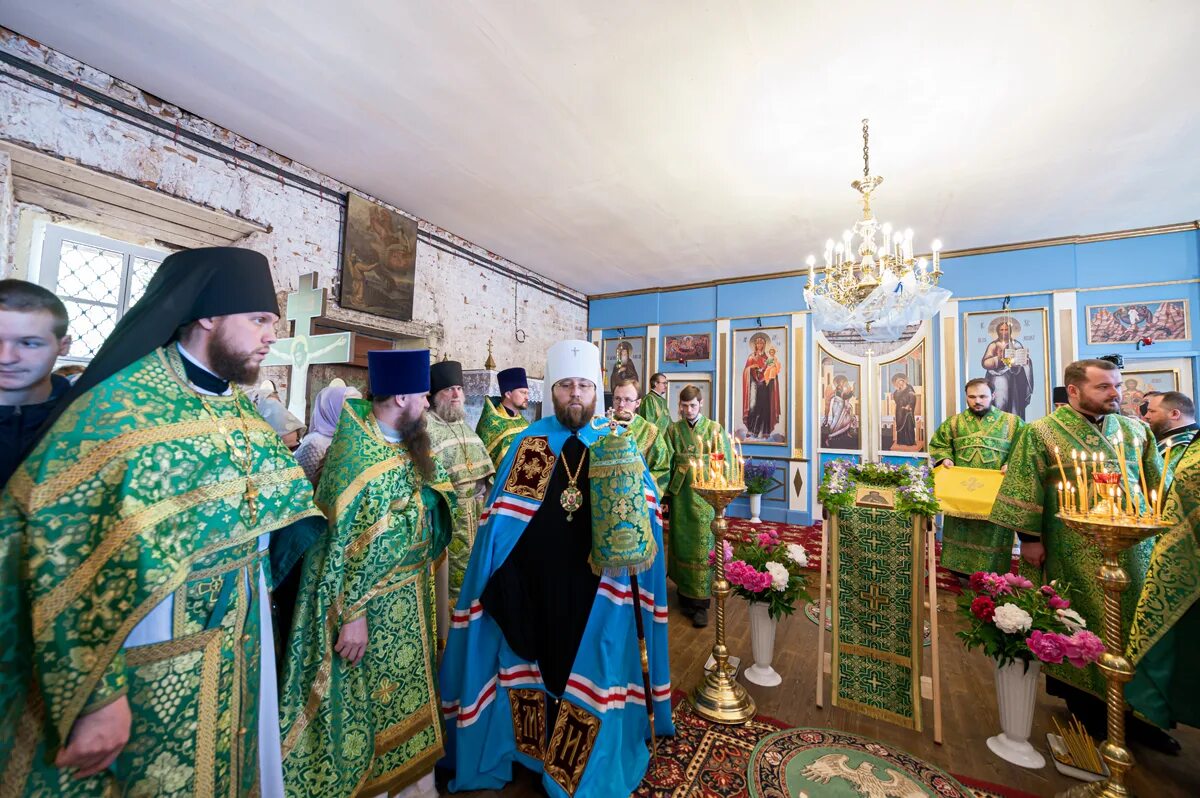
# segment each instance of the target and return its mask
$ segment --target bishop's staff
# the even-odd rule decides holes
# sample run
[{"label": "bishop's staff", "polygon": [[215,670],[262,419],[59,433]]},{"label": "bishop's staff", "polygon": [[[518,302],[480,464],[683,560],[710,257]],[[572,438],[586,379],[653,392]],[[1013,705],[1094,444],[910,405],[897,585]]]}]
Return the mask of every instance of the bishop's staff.
[{"label": "bishop's staff", "polygon": [[614,416],[610,409],[607,423],[596,419],[593,425],[608,425],[610,432],[591,447],[589,474],[592,520],[592,546],[588,561],[594,574],[616,577],[627,575],[630,580],[645,699],[651,735],[651,754],[657,757],[653,697],[638,575],[652,566],[658,551],[649,517],[650,511],[645,492],[644,477],[646,466],[633,436]]}]

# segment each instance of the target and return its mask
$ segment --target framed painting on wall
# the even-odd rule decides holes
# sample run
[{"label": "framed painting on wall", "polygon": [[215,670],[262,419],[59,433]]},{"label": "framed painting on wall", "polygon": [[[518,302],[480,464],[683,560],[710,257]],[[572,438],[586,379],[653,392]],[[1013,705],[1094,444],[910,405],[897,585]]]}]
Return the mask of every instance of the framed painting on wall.
[{"label": "framed painting on wall", "polygon": [[734,436],[744,443],[786,446],[788,437],[788,340],[789,332],[786,326],[733,330],[733,367],[732,425]]},{"label": "framed painting on wall", "polygon": [[1189,304],[1187,299],[1173,299],[1130,303],[1086,306],[1085,311],[1087,322],[1087,341],[1088,345],[1125,343],[1133,344],[1145,338],[1158,342],[1187,341],[1191,339],[1189,320]]},{"label": "framed painting on wall", "polygon": [[689,361],[703,361],[711,358],[711,334],[706,333],[698,334],[666,335],[664,339],[664,361],[682,363]]},{"label": "framed painting on wall", "polygon": [[926,409],[926,399],[928,388],[926,381],[925,342],[921,342],[904,356],[888,363],[881,364],[878,386],[879,396],[880,439],[879,448],[881,452],[925,452],[928,436]]},{"label": "framed painting on wall", "polygon": [[404,321],[412,321],[414,295],[417,240],[417,222],[350,192],[347,204],[340,281],[339,305],[345,308]]},{"label": "framed painting on wall", "polygon": [[605,391],[611,393],[619,382],[628,379],[636,380],[640,389],[644,389],[644,379],[645,337],[640,337],[604,339],[603,343],[603,358],[606,381]]},{"label": "framed painting on wall", "polygon": [[713,419],[712,398],[712,379],[710,374],[699,374],[693,375],[673,373],[666,374],[668,382],[668,391],[667,400],[669,405],[671,420],[677,422],[680,418],[678,407],[680,392],[688,385],[693,385],[701,391],[701,414],[708,418]]},{"label": "framed painting on wall", "polygon": [[818,384],[820,408],[819,415],[819,446],[823,449],[847,450],[853,451],[862,449],[860,402],[858,395],[861,377],[860,366],[843,361],[818,348]]},{"label": "framed painting on wall", "polygon": [[1122,389],[1121,410],[1122,414],[1132,418],[1140,418],[1139,408],[1145,399],[1145,394],[1149,392],[1166,392],[1179,390],[1180,378],[1178,370],[1172,369],[1155,369],[1153,370],[1130,370],[1122,371]]},{"label": "framed painting on wall", "polygon": [[963,340],[966,364],[965,378],[984,377],[993,390],[993,405],[998,409],[1011,413],[1028,422],[1043,418],[1050,410],[1049,356],[1046,308],[963,313]]}]

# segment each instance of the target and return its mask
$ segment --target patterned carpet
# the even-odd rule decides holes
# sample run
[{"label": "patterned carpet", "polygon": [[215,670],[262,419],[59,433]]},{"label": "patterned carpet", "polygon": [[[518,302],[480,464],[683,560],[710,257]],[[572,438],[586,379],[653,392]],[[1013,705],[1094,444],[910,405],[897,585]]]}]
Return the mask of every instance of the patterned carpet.
[{"label": "patterned carpet", "polygon": [[[788,728],[787,724],[761,715],[744,726],[726,726],[706,721],[692,712],[681,690],[673,694],[676,734],[674,738],[659,741],[657,755],[651,762],[644,780],[634,795],[638,798],[750,798],[753,794],[767,798],[799,798],[784,792],[752,792],[750,781],[752,756],[759,744],[773,736],[777,742]],[[903,752],[871,740],[824,730],[806,729],[802,733],[835,736],[841,744],[876,747],[875,755],[906,763],[916,772],[927,774],[929,783],[943,786],[946,791],[930,793],[947,798],[1036,798],[1029,794],[957,776],[950,777],[930,765]],[[821,792],[809,792],[810,798],[818,798]],[[782,754],[787,746],[777,745]],[[762,764],[768,761],[766,757],[759,757]],[[958,784],[969,788],[966,792]]]}]

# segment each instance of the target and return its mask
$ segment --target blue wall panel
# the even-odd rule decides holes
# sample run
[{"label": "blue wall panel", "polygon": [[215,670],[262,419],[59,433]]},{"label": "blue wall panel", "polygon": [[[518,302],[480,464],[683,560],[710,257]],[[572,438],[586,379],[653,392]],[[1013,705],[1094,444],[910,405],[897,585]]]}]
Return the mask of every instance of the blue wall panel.
[{"label": "blue wall panel", "polygon": [[589,304],[589,325],[591,329],[637,325],[656,324],[659,317],[659,294],[640,294],[626,297],[591,300]]},{"label": "blue wall panel", "polygon": [[718,316],[722,318],[757,316],[761,314],[788,314],[804,308],[803,288],[808,278],[790,277],[723,285],[717,287],[717,304]]},{"label": "blue wall panel", "polygon": [[664,324],[675,322],[690,322],[717,318],[716,307],[716,288],[701,288],[661,293],[659,300],[659,323]]},{"label": "blue wall panel", "polygon": [[1193,279],[1200,276],[1200,252],[1197,248],[1198,236],[1194,231],[1082,244],[1076,247],[1077,286],[1081,288]]},{"label": "blue wall panel", "polygon": [[940,284],[959,297],[1003,295],[1013,292],[1045,291],[1074,286],[1076,269],[1073,245],[1013,251],[942,260],[943,277]]}]

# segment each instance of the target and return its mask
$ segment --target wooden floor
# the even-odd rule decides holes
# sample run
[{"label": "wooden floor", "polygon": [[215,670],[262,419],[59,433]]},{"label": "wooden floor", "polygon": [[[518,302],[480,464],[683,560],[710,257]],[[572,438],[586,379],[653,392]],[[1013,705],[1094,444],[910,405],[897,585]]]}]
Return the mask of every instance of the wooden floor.
[{"label": "wooden floor", "polygon": [[[746,684],[761,713],[791,725],[837,729],[879,739],[925,759],[950,772],[1048,797],[1078,782],[1059,775],[1050,762],[1043,770],[1031,771],[1008,764],[991,753],[984,740],[1000,731],[990,661],[978,653],[968,654],[953,633],[961,627],[954,609],[954,597],[944,594],[939,598],[943,702],[944,743],[936,746],[932,739],[932,703],[926,700],[922,712],[927,721],[926,732],[918,733],[830,706],[828,678],[824,710],[814,704],[817,628],[799,611],[778,625],[774,666],[785,679],[781,686],[768,689]],[[1172,732],[1184,747],[1181,756],[1167,756],[1133,746],[1137,764],[1128,782],[1138,798],[1195,798],[1200,795],[1200,730],[1182,727]],[[686,690],[698,681],[713,642],[713,626],[697,631],[678,611],[672,589],[670,626],[672,686]],[[727,642],[732,654],[750,662],[749,621],[745,603],[733,599],[728,607]],[[1043,686],[1038,699],[1032,742],[1046,754],[1045,737],[1054,715],[1066,720],[1065,704],[1045,694]],[[532,780],[524,773],[502,792],[459,793],[464,796],[537,796]]]}]

